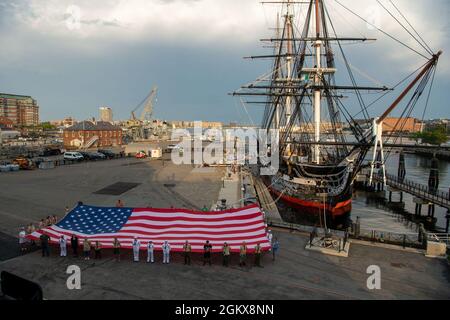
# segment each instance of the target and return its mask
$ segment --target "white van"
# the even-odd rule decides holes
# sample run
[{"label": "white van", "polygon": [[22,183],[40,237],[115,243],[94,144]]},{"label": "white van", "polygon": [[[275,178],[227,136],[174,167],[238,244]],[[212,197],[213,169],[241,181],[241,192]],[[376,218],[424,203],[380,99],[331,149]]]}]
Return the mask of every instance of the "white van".
[{"label": "white van", "polygon": [[64,159],[67,160],[71,160],[80,161],[84,159],[83,155],[81,153],[77,152],[65,152],[64,155]]}]

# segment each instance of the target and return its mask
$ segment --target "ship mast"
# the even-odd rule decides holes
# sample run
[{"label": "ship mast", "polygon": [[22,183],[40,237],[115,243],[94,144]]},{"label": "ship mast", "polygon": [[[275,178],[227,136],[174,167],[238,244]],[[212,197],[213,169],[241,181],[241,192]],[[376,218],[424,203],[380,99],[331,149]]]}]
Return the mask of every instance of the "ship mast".
[{"label": "ship mast", "polygon": [[[292,0],[287,0],[286,7],[285,23],[286,37],[287,41],[286,42],[286,85],[291,87],[292,83],[292,61],[294,49],[293,46],[293,41],[292,39],[294,35],[293,24],[293,15],[291,11]],[[288,88],[285,104],[285,131],[289,130],[288,128],[291,120],[292,110],[292,96],[289,94],[293,91]],[[286,148],[286,156],[290,157],[291,153],[291,145],[287,143]]]},{"label": "ship mast", "polygon": [[[285,18],[287,43],[286,44],[287,48],[286,65],[286,78],[288,87],[291,83],[292,79],[291,73],[292,75],[292,62],[293,44],[292,40],[293,32],[293,28],[292,21],[293,15],[291,15],[291,0],[287,0],[287,6]],[[289,124],[292,112],[292,98],[289,94],[286,98],[285,112],[286,116],[286,126]],[[290,92],[290,90],[287,91]]]},{"label": "ship mast", "polygon": [[[279,129],[280,127],[280,121],[281,113],[278,102],[275,106],[275,129]],[[277,18],[276,33],[278,39],[280,36],[280,16],[278,12],[277,14]],[[278,53],[279,49],[279,44],[278,42],[275,46],[274,55],[275,55]]]},{"label": "ship mast", "polygon": [[314,121],[314,140],[316,143],[314,146],[314,150],[313,154],[314,160],[318,165],[320,162],[320,151],[319,147],[320,137],[321,107],[321,92],[320,88],[321,82],[321,74],[320,70],[321,66],[321,54],[322,42],[320,39],[320,28],[321,20],[320,22],[319,1],[321,0],[315,0],[316,39],[314,43],[315,51],[315,59],[316,63],[315,72],[315,76],[314,80],[316,87],[314,91],[314,101],[313,105]]}]

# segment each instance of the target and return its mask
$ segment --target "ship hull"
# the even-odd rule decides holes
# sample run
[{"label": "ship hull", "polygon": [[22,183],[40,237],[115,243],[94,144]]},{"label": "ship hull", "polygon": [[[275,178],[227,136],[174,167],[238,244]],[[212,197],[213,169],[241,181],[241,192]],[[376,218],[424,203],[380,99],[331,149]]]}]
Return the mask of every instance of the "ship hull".
[{"label": "ship hull", "polygon": [[[351,180],[348,174],[348,170],[342,170],[340,182],[334,187],[333,192],[329,189],[323,189],[320,185],[320,181],[324,181],[326,176],[332,172],[328,171],[322,171],[322,169],[315,169],[316,178],[305,178],[298,180],[290,178],[280,173],[272,177],[267,176],[262,178],[264,183],[278,205],[286,208],[295,215],[295,220],[322,220],[325,214],[328,222],[333,225],[343,225],[349,216],[352,209],[352,191]],[[330,190],[330,192],[326,192],[325,190]]]},{"label": "ship hull", "polygon": [[317,215],[325,213],[328,216],[334,219],[350,214],[352,207],[352,203],[351,194],[347,197],[341,201],[325,200],[328,202],[325,206],[322,199],[320,203],[320,199],[314,200],[306,200],[299,197],[292,196],[286,195],[272,187],[268,187],[269,191],[275,198],[280,200],[287,206],[294,209],[301,215],[307,214],[308,215]]}]

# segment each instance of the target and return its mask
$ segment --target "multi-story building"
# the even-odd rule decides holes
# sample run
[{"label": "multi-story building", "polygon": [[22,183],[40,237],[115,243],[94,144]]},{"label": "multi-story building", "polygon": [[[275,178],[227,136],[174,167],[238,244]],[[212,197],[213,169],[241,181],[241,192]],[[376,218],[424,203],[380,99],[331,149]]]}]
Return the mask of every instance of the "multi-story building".
[{"label": "multi-story building", "polygon": [[98,122],[92,121],[83,121],[63,130],[63,134],[64,148],[95,147],[101,147],[122,146],[122,128],[114,125],[109,122],[99,121]]},{"label": "multi-story building", "polygon": [[107,107],[101,107],[99,108],[100,116],[100,120],[105,122],[109,122],[112,123],[113,121],[113,113],[111,108]]},{"label": "multi-story building", "polygon": [[0,117],[4,117],[12,121],[14,125],[23,126],[35,126],[39,124],[39,107],[37,103],[33,98],[29,96],[6,94],[0,94]]}]

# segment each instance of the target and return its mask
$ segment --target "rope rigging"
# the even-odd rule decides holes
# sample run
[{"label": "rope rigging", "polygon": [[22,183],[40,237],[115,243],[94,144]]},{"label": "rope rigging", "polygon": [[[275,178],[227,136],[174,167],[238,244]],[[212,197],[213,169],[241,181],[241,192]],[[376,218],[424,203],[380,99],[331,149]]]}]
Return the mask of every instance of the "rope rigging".
[{"label": "rope rigging", "polygon": [[334,1],[338,4],[343,8],[363,21],[369,25],[398,43],[407,48],[418,55],[428,60],[431,57],[428,57],[418,51],[392,35],[385,31],[380,28],[366,19],[362,17],[344,5],[338,0]]}]

